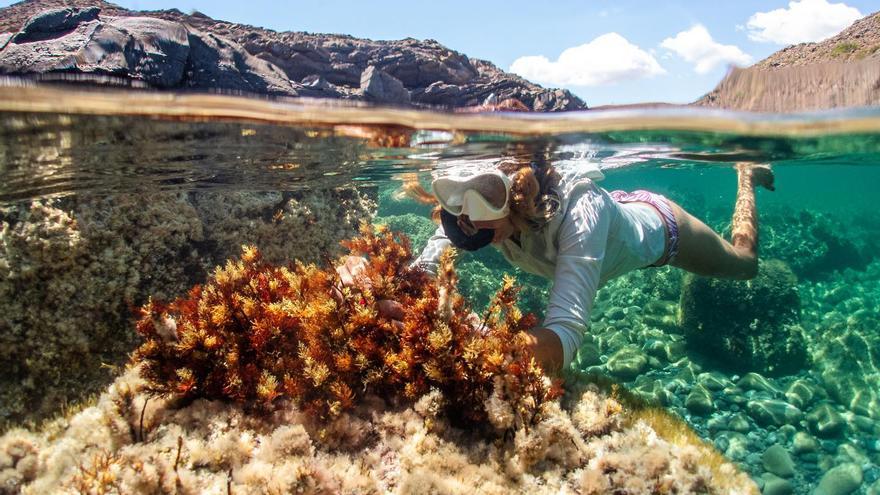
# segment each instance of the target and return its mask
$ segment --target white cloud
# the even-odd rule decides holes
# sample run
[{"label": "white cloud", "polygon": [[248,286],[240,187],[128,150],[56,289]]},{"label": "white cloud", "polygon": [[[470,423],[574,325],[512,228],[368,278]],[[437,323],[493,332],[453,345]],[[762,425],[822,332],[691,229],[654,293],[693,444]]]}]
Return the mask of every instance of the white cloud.
[{"label": "white cloud", "polygon": [[627,40],[619,34],[612,32],[600,36],[588,43],[564,50],[556,61],[551,61],[543,56],[526,56],[515,59],[509,71],[540,83],[564,86],[596,86],[615,82],[664,74],[664,70],[653,56]]},{"label": "white cloud", "polygon": [[718,66],[727,64],[746,65],[752,61],[751,57],[734,45],[724,45],[715,41],[704,26],[697,24],[688,30],[680,32],[674,37],[664,39],[660,46],[673,52],[681,57],[687,62],[695,64],[694,70],[700,74],[706,74]]},{"label": "white cloud", "polygon": [[849,6],[843,3],[830,3],[826,0],[803,0],[789,2],[788,8],[756,13],[748,19],[747,24],[750,39],[761,42],[770,42],[786,45],[808,42],[820,41],[836,34],[863,16],[858,9]]}]

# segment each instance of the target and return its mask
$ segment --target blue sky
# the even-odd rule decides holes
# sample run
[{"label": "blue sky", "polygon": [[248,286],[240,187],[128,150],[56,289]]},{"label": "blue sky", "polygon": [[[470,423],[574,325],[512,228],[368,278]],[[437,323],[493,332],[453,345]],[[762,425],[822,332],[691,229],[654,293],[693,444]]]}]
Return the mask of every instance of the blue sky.
[{"label": "blue sky", "polygon": [[[603,0],[540,2],[511,0],[503,1],[349,1],[337,0],[286,2],[262,0],[117,0],[118,5],[137,10],[177,8],[185,12],[197,10],[215,18],[279,30],[342,33],[374,39],[431,38],[472,57],[487,59],[507,71],[513,66],[519,74],[546,86],[570,88],[591,106],[645,101],[690,102],[712,89],[723,76],[730,62],[748,65],[795,41],[816,41],[837,32],[858,17],[880,10],[876,0],[783,0],[693,1]],[[557,60],[566,49],[571,49],[563,59]],[[0,6],[12,3],[0,0]]]}]

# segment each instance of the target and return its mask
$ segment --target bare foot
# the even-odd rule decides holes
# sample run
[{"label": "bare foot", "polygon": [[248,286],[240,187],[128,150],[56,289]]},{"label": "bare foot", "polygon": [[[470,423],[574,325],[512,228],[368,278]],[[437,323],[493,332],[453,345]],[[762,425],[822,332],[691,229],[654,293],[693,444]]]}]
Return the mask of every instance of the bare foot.
[{"label": "bare foot", "polygon": [[775,191],[774,181],[775,177],[774,173],[769,165],[760,165],[748,163],[738,163],[736,166],[737,170],[748,174],[750,180],[753,188],[757,186],[763,187],[771,191]]}]

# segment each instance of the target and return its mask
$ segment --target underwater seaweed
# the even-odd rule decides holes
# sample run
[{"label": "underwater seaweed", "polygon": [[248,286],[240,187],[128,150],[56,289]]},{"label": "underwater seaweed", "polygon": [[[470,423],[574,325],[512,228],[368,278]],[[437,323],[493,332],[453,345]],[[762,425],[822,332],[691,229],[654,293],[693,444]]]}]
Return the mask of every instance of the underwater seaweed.
[{"label": "underwater seaweed", "polygon": [[[360,236],[342,243],[353,254],[368,259],[365,277],[369,282],[356,287],[343,287],[333,265],[323,269],[297,262],[287,268],[269,265],[254,246],[244,246],[241,259],[217,268],[206,284],[193,287],[188,296],[166,304],[151,300],[143,306],[136,330],[146,339],[132,357],[154,393],[189,398],[225,399],[264,411],[274,410],[276,403],[288,398],[312,416],[328,420],[355,406],[367,393],[413,401],[436,388],[448,398],[449,410],[461,412],[463,421],[493,424],[501,430],[532,423],[542,404],[559,397],[561,389],[547,378],[532,356],[524,331],[538,323],[533,315],[524,315],[516,308],[517,286],[507,277],[477,324],[465,299],[457,291],[453,252],[444,253],[436,282],[419,268],[413,267],[409,239],[382,226],[376,228],[364,223]],[[396,300],[406,309],[400,325],[380,313],[378,306],[381,300]]]}]

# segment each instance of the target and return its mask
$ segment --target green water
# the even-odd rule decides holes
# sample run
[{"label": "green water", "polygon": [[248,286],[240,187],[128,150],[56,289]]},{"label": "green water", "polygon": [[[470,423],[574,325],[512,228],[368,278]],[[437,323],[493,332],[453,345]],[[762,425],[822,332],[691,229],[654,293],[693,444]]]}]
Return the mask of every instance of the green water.
[{"label": "green water", "polygon": [[[112,337],[111,328],[125,324],[127,309],[155,293],[171,298],[235,251],[223,245],[251,235],[266,239],[286,205],[343,188],[376,202],[374,223],[386,223],[411,235],[417,253],[434,230],[429,207],[394,197],[406,172],[428,185],[432,171],[468,160],[541,152],[551,161],[566,159],[597,164],[606,171],[605,189],[646,189],[666,195],[720,233],[728,229],[737,187],[732,161],[747,160],[773,164],[777,191],[758,191],[761,259],[781,259],[793,276],[783,290],[797,301],[755,298],[731,311],[754,314],[759,326],[775,324],[760,319],[780,311],[794,311],[793,331],[800,334],[803,360],[785,371],[751,370],[690,342],[681,318],[682,287],[690,282],[680,270],[668,268],[638,270],[612,281],[600,290],[576,368],[613,377],[641,398],[679,414],[703,437],[763,484],[768,468],[762,458],[769,447],[780,443],[794,462],[794,474],[787,476],[796,493],[810,493],[826,471],[840,465],[857,464],[863,479],[856,493],[867,493],[880,477],[880,214],[876,208],[880,181],[880,131],[806,136],[739,135],[728,132],[643,130],[518,136],[503,132],[433,133],[421,129],[411,147],[383,148],[322,125],[297,126],[234,122],[171,122],[158,118],[7,112],[0,115],[0,265],[6,278],[0,284],[0,334],[4,345],[3,422],[8,426],[53,415],[52,409],[36,398],[50,382],[56,404],[72,404],[105,386],[132,343],[124,338],[103,348],[72,338],[85,349],[108,366],[76,374],[83,386],[63,392],[65,364],[19,365],[40,347],[32,342],[44,332],[62,332],[51,326],[53,319],[70,316],[78,326],[85,320],[111,319],[95,339]],[[459,257],[461,288],[477,307],[485,305],[504,273],[515,273],[523,286],[521,307],[542,317],[550,282],[515,270],[492,248]],[[310,232],[285,231],[292,241],[334,249],[325,231],[352,232],[357,220],[327,217],[314,205],[301,225],[318,225]],[[72,221],[84,229],[71,243],[91,242],[108,257],[87,248],[68,259],[48,247]],[[84,281],[85,288],[64,278],[64,270],[105,279]],[[64,305],[81,293],[102,294],[62,311],[51,305]],[[99,268],[97,260],[123,259],[144,264]],[[61,212],[68,214],[67,224],[49,222]],[[41,411],[37,418],[27,414],[35,406]],[[757,359],[770,349],[754,348]],[[880,116],[864,110],[852,116]],[[698,391],[709,395],[698,404]]]}]

